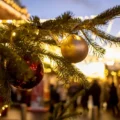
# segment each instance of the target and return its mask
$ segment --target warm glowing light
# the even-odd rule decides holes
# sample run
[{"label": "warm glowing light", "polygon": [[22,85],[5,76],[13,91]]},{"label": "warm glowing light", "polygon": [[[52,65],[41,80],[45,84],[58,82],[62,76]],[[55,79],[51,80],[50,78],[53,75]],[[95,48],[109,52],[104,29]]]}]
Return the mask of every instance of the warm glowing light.
[{"label": "warm glowing light", "polygon": [[118,71],[118,76],[120,76],[120,71]]},{"label": "warm glowing light", "polygon": [[103,61],[103,58],[98,58],[99,61]]},{"label": "warm glowing light", "polygon": [[16,36],[16,33],[14,32],[13,31],[12,36]]},{"label": "warm glowing light", "polygon": [[44,63],[50,64],[50,59],[47,57],[46,57],[43,59]]},{"label": "warm glowing light", "polygon": [[9,106],[7,105],[3,106],[6,108]]},{"label": "warm glowing light", "polygon": [[96,78],[94,77],[102,78],[102,80],[105,76],[104,71],[105,71],[105,67],[104,63],[100,62],[92,62],[87,64],[79,63],[75,64],[75,66],[81,70],[87,77]]},{"label": "warm glowing light", "polygon": [[110,66],[114,65],[114,61],[112,60],[110,61],[106,61],[106,65]]},{"label": "warm glowing light", "polygon": [[112,70],[111,75],[115,76],[116,74],[117,73],[113,71]]},{"label": "warm glowing light", "polygon": [[108,72],[109,73],[107,69],[105,69],[105,75],[108,76]]},{"label": "warm glowing light", "polygon": [[5,107],[2,107],[2,110],[5,110]]},{"label": "warm glowing light", "polygon": [[35,31],[36,35],[40,34],[39,33],[39,29],[38,29]]},{"label": "warm glowing light", "polygon": [[7,20],[7,23],[12,23],[12,20]]},{"label": "warm glowing light", "polygon": [[80,39],[80,37],[76,35],[75,34],[76,39]]},{"label": "warm glowing light", "polygon": [[44,72],[46,73],[50,73],[51,71],[51,69],[49,68],[44,68]]},{"label": "warm glowing light", "polygon": [[105,61],[120,61],[120,57],[119,52],[120,54],[120,48],[115,46],[112,46],[112,48],[108,48],[110,47],[106,48],[106,52],[104,56]]}]

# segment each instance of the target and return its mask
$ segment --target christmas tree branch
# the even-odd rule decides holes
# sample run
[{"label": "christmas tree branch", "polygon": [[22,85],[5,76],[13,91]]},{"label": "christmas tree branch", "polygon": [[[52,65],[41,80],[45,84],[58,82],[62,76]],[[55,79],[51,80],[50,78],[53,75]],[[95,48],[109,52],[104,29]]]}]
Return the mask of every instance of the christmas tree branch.
[{"label": "christmas tree branch", "polygon": [[108,41],[114,42],[114,43],[119,45],[120,43],[120,38],[118,37],[113,36],[101,30],[94,27],[93,26],[90,30],[95,34],[100,37],[104,40],[104,39]]},{"label": "christmas tree branch", "polygon": [[[83,30],[81,30],[83,34],[88,41],[89,43],[93,48],[93,50],[96,50],[92,52],[97,55],[100,56],[101,56],[105,53],[105,49],[103,48],[94,41],[93,40],[89,35],[87,31]],[[99,54],[97,54],[97,53],[98,53]]]},{"label": "christmas tree branch", "polygon": [[[24,80],[25,79],[29,80],[27,79],[31,78],[32,75],[33,77],[33,73],[27,64],[20,56],[15,53],[17,52],[13,52],[13,50],[7,47],[0,45],[0,54],[6,61],[7,59],[7,63],[5,64],[11,64],[9,65],[13,68],[10,68],[14,71],[14,75],[15,73],[17,77],[16,79],[18,79],[22,78]],[[7,74],[5,75],[9,75],[9,73],[10,71],[6,68],[6,69]]]},{"label": "christmas tree branch", "polygon": [[[74,103],[78,96],[83,95],[85,93],[85,89],[83,89],[80,87],[76,94],[71,98],[69,102],[64,105],[64,109],[63,109],[59,111],[59,109],[62,107],[60,106],[64,103],[60,104],[57,104],[57,106],[55,108],[53,116],[52,115],[53,120],[61,120],[67,118],[76,116],[81,114],[82,113],[78,113],[75,111],[71,114],[72,113],[67,113],[67,112],[71,105],[72,104]],[[60,112],[57,112],[58,111]]]},{"label": "christmas tree branch", "polygon": [[[38,43],[33,45],[33,43],[31,43],[31,41],[26,40],[27,38],[26,39],[24,38],[21,43],[21,41],[14,41],[15,44],[14,49],[15,47],[17,52],[18,50],[18,54],[21,56],[21,55],[24,56],[24,55],[30,53],[28,54],[33,56],[31,58],[33,57],[34,59],[33,55],[36,56],[36,55],[40,57],[41,59],[45,57],[48,57],[53,60],[56,64],[57,71],[56,71],[53,69],[58,75],[59,77],[59,79],[61,79],[65,81],[65,83],[70,83],[68,76],[72,76],[73,80],[71,81],[75,81],[76,80],[80,82],[81,80],[82,85],[85,81],[85,84],[83,85],[87,86],[86,83],[87,85],[87,81],[84,75],[77,69],[67,60],[62,57],[63,56],[58,56],[57,54],[46,50],[41,46],[39,42]],[[20,49],[20,46],[22,46],[22,49]],[[18,37],[17,39],[19,39]]]},{"label": "christmas tree branch", "polygon": [[73,18],[72,14],[71,16],[72,13],[70,12],[66,12],[60,16],[59,15],[56,19],[52,20],[48,20],[42,23],[41,28],[42,29],[46,29],[52,31],[52,32],[57,34],[62,33],[66,33],[64,32],[69,33],[71,32],[71,27],[74,27],[72,26],[77,25],[75,24],[79,22],[79,19],[77,18]]},{"label": "christmas tree branch", "polygon": [[116,6],[107,10],[100,14],[95,17],[96,18],[91,19],[87,19],[83,21],[79,20],[79,22],[77,22],[77,23],[73,30],[81,30],[86,29],[86,30],[96,26],[99,25],[104,25],[114,18],[120,15],[120,6],[118,6],[120,5]]},{"label": "christmas tree branch", "polygon": [[53,119],[56,120],[64,120],[64,119],[72,117],[72,118],[82,114],[81,112],[78,113],[77,111],[76,113],[72,113],[61,116],[59,118]]},{"label": "christmas tree branch", "polygon": [[[60,56],[54,54],[47,51],[41,50],[41,55],[43,51],[43,56],[45,56],[45,55],[51,59],[55,62],[57,66],[55,66],[57,70],[54,71],[57,73],[59,77],[59,79],[64,80],[65,84],[68,84],[73,81],[73,82],[76,81],[80,82],[84,87],[87,87],[88,86],[88,82],[86,78],[82,73],[83,72],[81,72],[73,65],[67,60]],[[69,77],[72,77],[72,81],[69,80]],[[52,69],[54,70],[54,68]]]},{"label": "christmas tree branch", "polygon": [[[67,60],[65,59],[61,56],[59,56],[55,53],[48,51],[46,51],[43,47],[39,45],[39,42],[38,44],[34,44],[34,47],[33,44],[31,42],[23,39],[22,42],[18,41],[15,42],[15,45],[19,47],[18,48],[21,46],[23,46],[21,50],[20,48],[21,53],[19,54],[23,54],[23,55],[27,53],[25,52],[29,53],[27,52],[28,50],[30,55],[34,54],[35,56],[35,54],[41,57],[41,59],[47,56],[48,57],[53,60],[56,64],[56,68],[59,70],[55,71],[58,73],[59,79],[61,79],[65,81],[65,83],[68,82],[70,82],[68,76],[74,76],[73,82],[75,78],[76,79],[79,81],[83,81],[82,83],[86,81],[87,81],[84,75],[77,69]],[[19,50],[20,49],[16,50],[19,51]]]},{"label": "christmas tree branch", "polygon": [[[116,6],[110,9],[109,9],[95,17],[95,18],[82,21],[81,19],[77,18],[73,18],[73,14],[71,12],[67,12],[56,18],[51,20],[46,20],[45,22],[41,22],[39,18],[35,16],[21,25],[7,24],[3,24],[0,28],[0,55],[2,59],[7,60],[10,64],[11,62],[12,70],[16,72],[14,73],[18,78],[27,79],[27,80],[33,75],[32,72],[27,65],[25,59],[24,61],[24,56],[28,55],[29,56],[31,61],[39,61],[43,60],[42,62],[44,63],[43,58],[47,57],[48,58],[55,63],[55,66],[51,66],[55,73],[56,72],[58,76],[63,82],[63,84],[69,84],[76,81],[80,83],[84,88],[88,88],[89,84],[86,78],[83,73],[79,70],[71,63],[61,55],[50,50],[50,46],[47,50],[44,45],[55,46],[59,49],[59,44],[56,39],[56,38],[52,36],[55,35],[59,38],[60,36],[61,38],[61,42],[64,38],[64,34],[75,34],[80,32],[78,31],[81,31],[89,44],[93,49],[93,53],[100,55],[102,55],[105,53],[105,49],[100,46],[96,41],[92,39],[91,35],[88,33],[92,33],[96,35],[99,39],[103,39],[103,41],[107,41],[107,43],[113,43],[117,45],[119,45],[120,39],[104,32],[104,31],[97,29],[96,26],[103,25],[104,25],[110,20],[120,15],[120,6]],[[0,79],[1,77],[0,84],[1,90],[3,89],[5,92],[1,91],[0,93],[1,95],[2,93],[3,98],[7,99],[8,96],[10,97],[9,91],[10,91],[9,87],[9,83],[11,79],[9,75],[10,71],[6,69],[5,71],[4,71],[1,66]],[[8,94],[6,98],[4,93]],[[50,34],[51,32],[53,35]],[[3,63],[2,61],[1,64]],[[17,79],[16,77],[15,80]]]},{"label": "christmas tree branch", "polygon": [[43,43],[42,42],[49,45],[56,45],[56,44],[55,40],[51,39],[43,39],[45,40],[41,39],[40,38],[39,43]]},{"label": "christmas tree branch", "polygon": [[94,23],[94,25],[104,25],[109,21],[113,19],[117,16],[120,16],[120,5],[118,5],[114,7],[109,9],[98,15],[92,20],[92,23]]}]

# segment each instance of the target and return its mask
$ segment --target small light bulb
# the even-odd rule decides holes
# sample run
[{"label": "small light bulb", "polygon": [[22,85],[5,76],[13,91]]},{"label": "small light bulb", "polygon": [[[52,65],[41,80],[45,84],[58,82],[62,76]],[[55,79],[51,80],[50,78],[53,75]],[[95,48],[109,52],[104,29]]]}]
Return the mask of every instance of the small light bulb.
[{"label": "small light bulb", "polygon": [[7,105],[3,106],[6,108],[9,106]]},{"label": "small light bulb", "polygon": [[5,110],[5,107],[2,107],[2,110]]},{"label": "small light bulb", "polygon": [[12,20],[7,20],[7,23],[12,23]]},{"label": "small light bulb", "polygon": [[13,31],[12,36],[16,36],[16,33],[14,32]]}]

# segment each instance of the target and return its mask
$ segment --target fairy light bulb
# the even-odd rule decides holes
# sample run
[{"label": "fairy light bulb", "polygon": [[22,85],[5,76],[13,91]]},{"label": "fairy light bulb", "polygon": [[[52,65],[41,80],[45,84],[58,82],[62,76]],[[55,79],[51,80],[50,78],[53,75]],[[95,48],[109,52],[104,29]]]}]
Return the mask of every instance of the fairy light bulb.
[{"label": "fairy light bulb", "polygon": [[12,20],[7,20],[7,23],[12,23]]},{"label": "fairy light bulb", "polygon": [[13,32],[12,35],[13,37],[16,36],[16,32]]},{"label": "fairy light bulb", "polygon": [[5,110],[5,107],[2,107],[2,110]]}]

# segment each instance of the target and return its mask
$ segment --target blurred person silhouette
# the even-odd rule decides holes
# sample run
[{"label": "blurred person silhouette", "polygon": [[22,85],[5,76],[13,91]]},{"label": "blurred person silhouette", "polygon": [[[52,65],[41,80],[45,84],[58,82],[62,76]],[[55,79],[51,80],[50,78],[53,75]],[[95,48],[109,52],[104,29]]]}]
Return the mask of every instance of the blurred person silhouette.
[{"label": "blurred person silhouette", "polygon": [[93,105],[98,107],[98,112],[100,109],[100,99],[101,91],[101,87],[98,82],[98,81],[97,77],[96,79],[94,79],[92,84],[89,90],[89,92],[92,97],[93,101]]},{"label": "blurred person silhouette", "polygon": [[107,106],[106,102],[107,103],[109,99],[109,85],[108,81],[107,81],[103,83],[102,86],[102,101],[103,107],[105,110]]},{"label": "blurred person silhouette", "polygon": [[17,91],[15,87],[11,86],[11,99],[13,103],[16,103],[17,101]]},{"label": "blurred person silhouette", "polygon": [[81,105],[83,109],[83,110],[88,111],[88,102],[89,94],[89,90],[88,88],[82,96],[81,99]]},{"label": "blurred person silhouette", "polygon": [[[117,93],[117,89],[115,85],[114,86],[114,82],[113,81],[110,87],[109,94],[108,106],[108,110],[112,110],[112,111],[114,115],[119,114],[119,110],[118,103],[119,102]],[[117,113],[116,114],[116,112],[117,112]]]},{"label": "blurred person silhouette", "polygon": [[55,105],[56,104],[60,102],[60,96],[58,92],[57,94],[57,90],[56,90],[54,85],[51,84],[50,87],[50,107],[49,112],[52,113],[53,113]]}]

